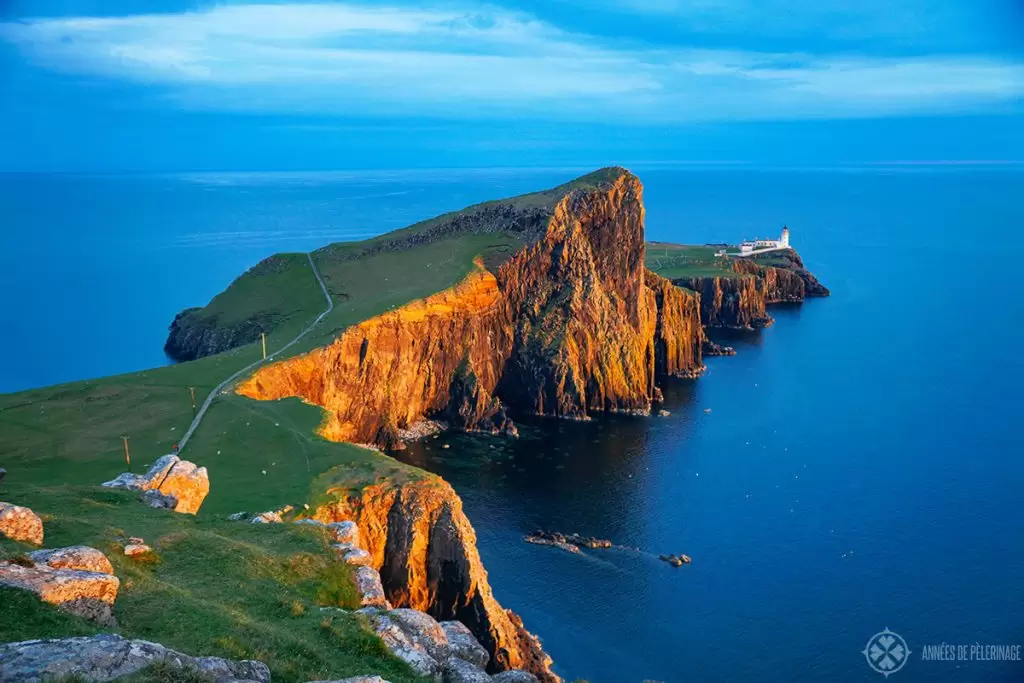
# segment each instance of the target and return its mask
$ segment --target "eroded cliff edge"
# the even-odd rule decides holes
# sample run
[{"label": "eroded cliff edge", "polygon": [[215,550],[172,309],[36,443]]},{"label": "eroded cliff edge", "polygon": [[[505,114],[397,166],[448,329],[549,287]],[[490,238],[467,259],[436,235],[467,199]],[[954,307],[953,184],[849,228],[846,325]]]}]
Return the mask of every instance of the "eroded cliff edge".
[{"label": "eroded cliff edge", "polygon": [[439,620],[458,620],[467,626],[491,655],[488,670],[492,673],[509,669],[527,669],[545,683],[561,680],[550,669],[552,660],[543,650],[538,639],[526,630],[521,619],[511,611],[503,609],[494,597],[477,550],[475,532],[462,510],[461,500],[447,483],[437,477],[402,485],[376,484],[354,492],[344,487],[326,490],[329,501],[315,508],[314,518],[325,523],[349,519],[357,523],[364,546],[372,556],[372,565],[379,570],[387,598],[393,605],[414,608],[428,613]]},{"label": "eroded cliff edge", "polygon": [[298,396],[325,409],[327,417],[320,431],[326,438],[391,447],[399,445],[399,433],[427,418],[442,418],[458,429],[495,431],[508,428],[507,412],[583,419],[602,411],[649,413],[658,375],[692,376],[702,370],[700,317],[696,296],[645,270],[642,189],[638,178],[624,170],[597,189],[570,191],[554,205],[546,231],[491,273],[478,263],[478,269],[457,286],[348,328],[330,346],[262,368],[238,388],[239,393],[259,400]]},{"label": "eroded cliff edge", "polygon": [[731,273],[713,276],[706,275],[674,278],[672,284],[699,292],[702,324],[707,327],[754,329],[770,326],[773,321],[766,308],[770,304],[789,302],[802,302],[808,297],[829,296],[830,292],[805,267],[798,254],[792,249],[773,252],[768,265],[749,258],[733,258],[730,263]]}]

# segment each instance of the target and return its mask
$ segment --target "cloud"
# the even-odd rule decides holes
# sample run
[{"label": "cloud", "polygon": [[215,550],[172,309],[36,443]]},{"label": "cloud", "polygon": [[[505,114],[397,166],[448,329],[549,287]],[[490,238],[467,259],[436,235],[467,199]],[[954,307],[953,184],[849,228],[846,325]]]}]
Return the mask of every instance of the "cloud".
[{"label": "cloud", "polygon": [[617,120],[636,123],[736,119],[779,119],[830,116],[871,116],[923,111],[968,110],[1002,105],[1024,94],[1024,65],[1010,61],[966,56],[919,58],[844,57],[742,51],[638,48],[564,30],[524,14],[497,8],[432,10],[337,4],[233,5],[177,14],[33,19],[0,24],[0,39],[13,43],[32,64],[64,73],[140,84],[183,107],[226,111],[473,118],[529,116],[559,120]]}]

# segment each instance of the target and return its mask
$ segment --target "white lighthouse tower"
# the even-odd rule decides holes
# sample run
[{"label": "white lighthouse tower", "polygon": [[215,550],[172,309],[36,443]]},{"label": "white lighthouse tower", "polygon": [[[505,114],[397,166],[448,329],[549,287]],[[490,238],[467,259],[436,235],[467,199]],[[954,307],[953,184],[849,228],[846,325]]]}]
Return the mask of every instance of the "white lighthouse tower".
[{"label": "white lighthouse tower", "polygon": [[778,246],[782,248],[790,248],[790,232],[788,226],[784,226],[782,230],[781,235]]}]

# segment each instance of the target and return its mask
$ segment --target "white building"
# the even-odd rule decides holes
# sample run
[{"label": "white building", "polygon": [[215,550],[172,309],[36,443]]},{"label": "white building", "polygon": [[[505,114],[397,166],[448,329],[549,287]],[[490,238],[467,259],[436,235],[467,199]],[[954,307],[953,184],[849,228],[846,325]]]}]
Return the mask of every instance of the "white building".
[{"label": "white building", "polygon": [[790,235],[788,226],[784,226],[779,239],[775,240],[764,239],[746,240],[740,244],[740,255],[743,256],[766,250],[781,249],[785,249],[790,247]]}]

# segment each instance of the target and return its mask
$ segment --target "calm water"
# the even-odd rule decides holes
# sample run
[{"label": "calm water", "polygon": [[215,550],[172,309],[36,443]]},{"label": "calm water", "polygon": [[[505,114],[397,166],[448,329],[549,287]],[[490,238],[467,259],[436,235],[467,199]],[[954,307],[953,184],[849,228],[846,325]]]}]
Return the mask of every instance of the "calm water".
[{"label": "calm water", "polygon": [[[1020,501],[1024,472],[1019,434],[1024,359],[1016,350],[1023,331],[1024,284],[1010,246],[1024,221],[1019,170],[809,171],[695,169],[644,172],[649,238],[699,242],[766,234],[788,221],[795,245],[834,296],[773,311],[775,327],[729,340],[740,355],[710,360],[705,378],[665,386],[671,418],[615,418],[584,424],[543,421],[524,424],[519,441],[457,437],[409,450],[403,458],[444,475],[462,495],[497,596],[541,636],[563,674],[600,683],[624,681],[877,681],[860,652],[871,635],[888,626],[907,640],[913,655],[893,681],[1011,681],[1024,679],[1024,663],[920,661],[925,644],[1024,644],[1024,516]],[[202,303],[245,267],[272,251],[311,248],[330,240],[375,233],[478,200],[547,186],[574,174],[565,170],[404,174],[110,178],[0,177],[0,225],[4,257],[0,391],[158,364],[165,326],[178,308]],[[581,557],[521,542],[521,535],[536,527],[595,534],[643,551],[590,551]],[[675,570],[653,555],[685,551],[695,563]]]}]

